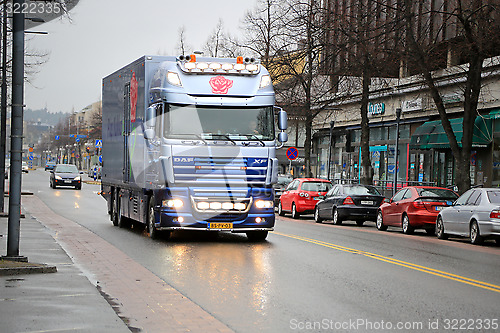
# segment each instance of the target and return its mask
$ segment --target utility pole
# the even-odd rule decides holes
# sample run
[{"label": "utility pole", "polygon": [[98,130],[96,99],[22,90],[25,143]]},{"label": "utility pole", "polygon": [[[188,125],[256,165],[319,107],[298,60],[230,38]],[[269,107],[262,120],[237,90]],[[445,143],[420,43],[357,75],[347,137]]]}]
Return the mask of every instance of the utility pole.
[{"label": "utility pole", "polygon": [[6,158],[6,129],[7,107],[7,13],[6,4],[4,1],[2,15],[2,48],[1,73],[2,79],[1,83],[0,112],[0,176],[2,177],[2,181],[0,181],[0,211],[4,213],[4,207],[5,203],[4,199],[5,187],[5,180],[3,176],[6,171],[5,156]]},{"label": "utility pole", "polygon": [[[19,256],[20,226],[21,204],[21,180],[23,133],[24,86],[24,42],[25,16],[23,11],[13,13],[13,40],[12,63],[12,106],[11,129],[11,156],[10,179],[9,202],[8,234],[7,245],[7,259],[22,261],[27,261],[26,257]],[[14,0],[13,8],[24,8],[24,0]]]},{"label": "utility pole", "polygon": [[402,109],[400,108],[396,108],[396,132],[395,153],[395,158],[394,175],[393,192],[393,196],[397,191],[397,181],[398,161],[399,141],[399,128]]}]

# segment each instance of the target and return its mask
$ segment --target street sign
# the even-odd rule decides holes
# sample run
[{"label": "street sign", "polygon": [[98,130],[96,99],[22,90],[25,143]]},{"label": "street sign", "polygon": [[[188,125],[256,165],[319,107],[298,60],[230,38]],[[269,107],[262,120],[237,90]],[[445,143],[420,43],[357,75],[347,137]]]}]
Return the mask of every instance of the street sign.
[{"label": "street sign", "polygon": [[78,136],[75,141],[78,142],[80,142],[80,138]]},{"label": "street sign", "polygon": [[29,147],[29,152],[32,153],[33,153],[34,149],[31,147]]},{"label": "street sign", "polygon": [[295,160],[298,156],[298,152],[297,148],[293,147],[287,148],[286,155],[289,160]]},{"label": "street sign", "polygon": [[56,135],[55,138],[55,140],[59,140],[60,139],[59,135]]},{"label": "street sign", "polygon": [[99,155],[99,163],[103,164],[102,163],[102,155]]},{"label": "street sign", "polygon": [[102,148],[102,140],[98,139],[96,139],[95,143],[95,147]]}]

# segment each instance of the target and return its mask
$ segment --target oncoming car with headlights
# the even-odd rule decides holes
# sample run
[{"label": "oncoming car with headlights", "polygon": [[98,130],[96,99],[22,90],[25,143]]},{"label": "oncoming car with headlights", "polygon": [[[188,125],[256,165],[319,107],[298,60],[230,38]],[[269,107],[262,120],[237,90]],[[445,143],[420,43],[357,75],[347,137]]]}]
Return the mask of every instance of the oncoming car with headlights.
[{"label": "oncoming car with headlights", "polygon": [[78,190],[80,190],[82,185],[81,176],[84,172],[79,172],[78,168],[72,164],[58,164],[53,168],[55,169],[50,171],[50,187],[54,189],[58,186],[69,186],[73,187]]}]

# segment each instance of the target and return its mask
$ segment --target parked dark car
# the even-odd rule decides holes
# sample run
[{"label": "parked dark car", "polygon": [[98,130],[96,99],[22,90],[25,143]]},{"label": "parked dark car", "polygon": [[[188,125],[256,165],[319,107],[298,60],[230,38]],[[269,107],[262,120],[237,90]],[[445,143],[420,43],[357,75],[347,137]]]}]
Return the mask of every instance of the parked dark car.
[{"label": "parked dark car", "polygon": [[76,188],[74,189],[80,190],[82,182],[81,181],[81,175],[84,172],[80,172],[75,165],[71,164],[57,164],[54,169],[50,171],[50,187],[55,189],[58,186],[71,186]]},{"label": "parked dark car", "polygon": [[436,187],[416,186],[411,186],[404,188],[397,192],[389,202],[381,205],[378,212],[376,225],[379,230],[386,230],[388,226],[393,226],[400,227],[405,234],[410,234],[416,229],[425,229],[428,234],[435,234],[435,225],[437,216],[440,211],[453,203],[459,197],[456,193],[449,189]]},{"label": "parked dark car", "polygon": [[47,161],[45,167],[45,171],[49,170],[53,170],[56,165],[56,163],[52,161]]},{"label": "parked dark car", "polygon": [[441,239],[446,239],[449,235],[454,236],[469,237],[472,244],[481,244],[484,239],[492,238],[500,245],[500,188],[478,188],[468,190],[454,202],[452,206],[446,208],[439,212],[436,223],[436,236]]},{"label": "parked dark car", "polygon": [[333,187],[326,195],[324,199],[320,201],[316,204],[314,216],[316,222],[320,224],[323,220],[332,219],[334,224],[340,224],[345,220],[355,220],[357,225],[362,226],[365,221],[376,221],[377,213],[378,208],[385,198],[375,187],[371,186],[356,184],[343,185],[339,184]]}]

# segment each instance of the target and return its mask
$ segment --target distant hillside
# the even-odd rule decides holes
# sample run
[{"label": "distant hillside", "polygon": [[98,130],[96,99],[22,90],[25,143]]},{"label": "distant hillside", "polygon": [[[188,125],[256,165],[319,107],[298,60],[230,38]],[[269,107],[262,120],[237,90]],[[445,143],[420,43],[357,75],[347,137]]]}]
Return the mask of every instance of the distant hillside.
[{"label": "distant hillside", "polygon": [[54,126],[58,123],[60,119],[68,115],[62,112],[54,113],[47,111],[47,109],[41,109],[37,110],[25,109],[24,112],[24,121],[29,122],[35,123],[39,122],[43,124],[46,124]]}]

